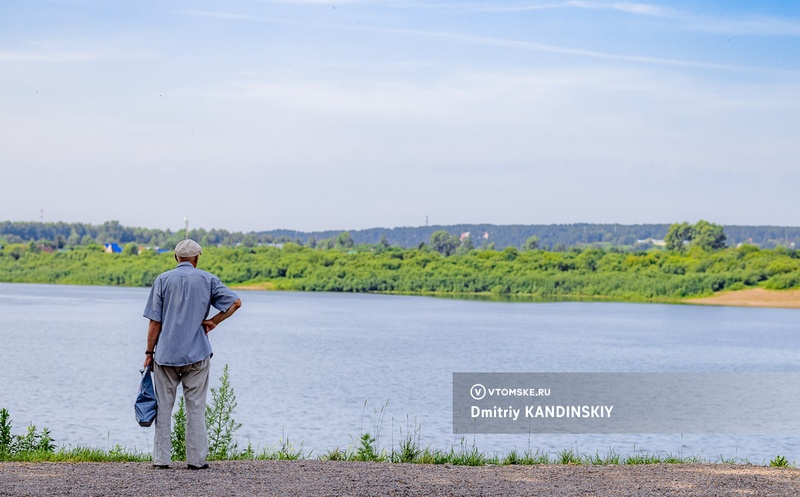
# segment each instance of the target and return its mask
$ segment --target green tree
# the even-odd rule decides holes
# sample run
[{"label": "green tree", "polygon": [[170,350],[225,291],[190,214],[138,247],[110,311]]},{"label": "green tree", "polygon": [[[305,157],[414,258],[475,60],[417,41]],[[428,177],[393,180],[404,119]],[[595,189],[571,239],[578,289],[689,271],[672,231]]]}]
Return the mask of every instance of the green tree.
[{"label": "green tree", "polygon": [[684,252],[687,246],[698,247],[704,250],[708,251],[721,249],[725,247],[726,236],[722,226],[703,220],[699,220],[696,224],[692,225],[686,222],[672,224],[669,228],[665,240],[666,249],[677,252]]},{"label": "green tree", "polygon": [[682,223],[675,223],[670,226],[664,239],[666,247],[669,250],[677,252],[684,252],[686,248],[686,244],[692,240],[692,227],[687,221]]},{"label": "green tree", "polygon": [[503,258],[508,261],[514,261],[518,257],[519,253],[515,247],[513,247],[509,246],[509,247],[504,248],[501,253]]},{"label": "green tree", "polygon": [[693,226],[692,233],[692,246],[697,246],[708,251],[721,249],[725,247],[726,236],[721,225],[710,223],[704,220],[700,220]]},{"label": "green tree", "polygon": [[134,243],[129,243],[124,246],[122,254],[130,256],[134,255],[138,255],[139,251],[138,245]]},{"label": "green tree", "polygon": [[530,236],[526,241],[523,247],[524,250],[535,250],[539,248],[540,242],[540,241],[538,236]]},{"label": "green tree", "polygon": [[245,247],[251,248],[256,246],[258,242],[255,236],[251,233],[249,233],[242,238],[241,244]]},{"label": "green tree", "polygon": [[67,244],[71,246],[79,245],[81,240],[81,237],[75,229],[74,227],[73,227],[67,239]]},{"label": "green tree", "polygon": [[347,250],[352,249],[355,243],[352,237],[348,231],[344,231],[339,234],[336,239],[336,247],[341,250]]},{"label": "green tree", "polygon": [[461,242],[456,250],[456,254],[461,255],[467,254],[473,250],[474,250],[474,245],[472,241],[471,237],[467,236]]},{"label": "green tree", "polygon": [[454,253],[459,244],[458,239],[454,236],[443,230],[440,230],[433,233],[430,238],[430,245],[432,249],[446,256],[448,256]]},{"label": "green tree", "polygon": [[98,239],[105,243],[121,243],[129,241],[132,241],[133,237],[127,232],[126,228],[120,225],[119,221],[107,221],[98,227]]}]

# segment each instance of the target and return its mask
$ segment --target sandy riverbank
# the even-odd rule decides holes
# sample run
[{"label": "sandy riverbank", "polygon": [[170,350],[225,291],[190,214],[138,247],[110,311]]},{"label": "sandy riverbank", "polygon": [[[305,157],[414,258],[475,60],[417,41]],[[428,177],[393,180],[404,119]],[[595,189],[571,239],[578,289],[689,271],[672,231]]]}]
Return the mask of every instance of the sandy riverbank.
[{"label": "sandy riverbank", "polygon": [[214,461],[208,471],[188,471],[183,464],[174,464],[170,470],[155,470],[147,463],[0,463],[0,496],[78,495],[83,496],[201,495],[214,496],[367,496],[380,495],[403,496],[546,496],[550,497],[585,496],[622,497],[689,496],[693,497],[732,496],[797,497],[800,486],[800,470],[746,465],[711,464],[670,464],[589,466],[581,465],[500,466],[471,467],[440,465],[307,461]]},{"label": "sandy riverbank", "polygon": [[749,289],[730,292],[724,292],[707,297],[696,299],[687,299],[682,302],[686,303],[706,305],[738,306],[751,307],[794,308],[800,308],[800,290],[768,290],[760,288]]}]

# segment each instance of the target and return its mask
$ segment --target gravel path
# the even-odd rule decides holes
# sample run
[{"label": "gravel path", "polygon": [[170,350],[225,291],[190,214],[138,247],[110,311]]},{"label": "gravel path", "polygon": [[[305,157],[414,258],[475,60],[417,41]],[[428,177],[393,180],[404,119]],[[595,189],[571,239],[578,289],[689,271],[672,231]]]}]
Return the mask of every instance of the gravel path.
[{"label": "gravel path", "polygon": [[169,470],[156,470],[146,463],[0,463],[0,496],[137,496],[154,495],[173,496],[196,495],[223,496],[400,496],[635,496],[764,496],[775,497],[800,495],[800,470],[743,465],[699,464],[620,466],[567,466],[563,465],[470,467],[443,465],[416,465],[377,463],[308,461],[227,461],[212,463],[210,470],[190,471],[176,464]]}]

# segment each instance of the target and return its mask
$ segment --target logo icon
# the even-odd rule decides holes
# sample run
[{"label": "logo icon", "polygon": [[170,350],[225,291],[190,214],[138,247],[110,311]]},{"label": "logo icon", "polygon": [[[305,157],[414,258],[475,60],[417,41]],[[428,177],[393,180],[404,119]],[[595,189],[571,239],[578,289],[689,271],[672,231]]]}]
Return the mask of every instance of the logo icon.
[{"label": "logo icon", "polygon": [[484,398],[486,394],[486,389],[483,385],[479,384],[474,384],[470,389],[470,393],[471,397],[475,400],[480,400]]}]

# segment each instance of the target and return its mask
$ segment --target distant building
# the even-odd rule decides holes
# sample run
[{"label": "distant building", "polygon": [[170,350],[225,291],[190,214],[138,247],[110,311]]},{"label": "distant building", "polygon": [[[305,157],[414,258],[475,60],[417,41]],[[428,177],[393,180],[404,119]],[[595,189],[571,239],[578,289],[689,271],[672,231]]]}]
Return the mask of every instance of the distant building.
[{"label": "distant building", "polygon": [[122,252],[122,248],[116,243],[108,243],[104,244],[104,251],[107,253],[120,253]]},{"label": "distant building", "polygon": [[666,246],[666,242],[664,240],[660,240],[649,238],[646,239],[642,240],[636,240],[637,245],[638,244],[651,244],[654,246]]},{"label": "distant building", "polygon": [[464,242],[464,239],[470,237],[470,234],[472,234],[468,231],[466,232],[461,233],[460,237],[460,241]]}]

